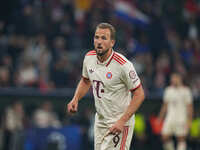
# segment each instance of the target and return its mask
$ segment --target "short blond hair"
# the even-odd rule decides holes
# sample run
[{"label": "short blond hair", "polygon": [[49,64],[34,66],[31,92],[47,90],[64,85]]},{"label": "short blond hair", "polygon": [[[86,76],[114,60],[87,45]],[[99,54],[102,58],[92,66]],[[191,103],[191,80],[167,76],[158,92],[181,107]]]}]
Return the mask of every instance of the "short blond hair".
[{"label": "short blond hair", "polygon": [[96,30],[99,28],[102,29],[109,29],[111,34],[111,37],[109,37],[113,40],[115,40],[115,36],[116,32],[115,28],[110,24],[108,23],[101,23],[97,25]]}]

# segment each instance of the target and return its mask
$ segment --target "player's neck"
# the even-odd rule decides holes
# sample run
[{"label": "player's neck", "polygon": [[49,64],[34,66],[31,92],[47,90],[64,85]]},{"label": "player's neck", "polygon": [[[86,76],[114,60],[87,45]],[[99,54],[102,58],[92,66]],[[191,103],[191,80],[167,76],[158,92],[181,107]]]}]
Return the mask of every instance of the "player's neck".
[{"label": "player's neck", "polygon": [[101,56],[97,56],[98,59],[101,63],[105,61],[109,58],[112,53],[112,49],[109,49],[109,50],[105,55]]},{"label": "player's neck", "polygon": [[183,86],[183,84],[179,83],[180,84],[175,84],[174,87],[178,88]]}]

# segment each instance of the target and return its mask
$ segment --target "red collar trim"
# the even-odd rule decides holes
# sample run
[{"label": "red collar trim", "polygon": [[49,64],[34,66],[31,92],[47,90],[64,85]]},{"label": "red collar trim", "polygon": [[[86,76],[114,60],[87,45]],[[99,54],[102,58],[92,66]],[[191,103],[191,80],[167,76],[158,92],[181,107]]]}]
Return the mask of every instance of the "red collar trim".
[{"label": "red collar trim", "polygon": [[108,66],[113,58],[115,52],[114,51],[110,59],[106,65],[106,68]]}]

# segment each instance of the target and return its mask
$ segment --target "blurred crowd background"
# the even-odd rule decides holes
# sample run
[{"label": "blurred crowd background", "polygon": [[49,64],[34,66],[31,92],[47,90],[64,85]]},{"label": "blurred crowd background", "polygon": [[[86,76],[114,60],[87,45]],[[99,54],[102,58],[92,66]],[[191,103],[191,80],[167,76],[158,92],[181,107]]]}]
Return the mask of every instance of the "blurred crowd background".
[{"label": "blurred crowd background", "polygon": [[[13,0],[1,1],[0,10],[0,89],[30,89],[30,91],[36,89],[43,93],[61,89],[74,89],[81,76],[82,61],[87,51],[93,49],[93,37],[96,25],[102,22],[109,22],[117,29],[115,50],[124,54],[127,58],[133,62],[138,73],[142,81],[148,100],[153,102],[147,102],[161,104],[161,101],[155,101],[154,99],[161,100],[164,88],[169,84],[169,75],[175,71],[181,73],[184,78],[185,85],[190,86],[196,103],[199,104],[200,86],[200,0],[120,0],[123,1],[127,1],[147,17],[149,21],[144,25],[131,22],[128,20],[124,20],[116,15],[116,4],[119,0]],[[57,102],[51,102],[51,97],[46,101],[47,97],[38,99],[39,102],[30,109],[20,101],[16,101],[21,97],[17,97],[12,99],[12,104],[6,105],[3,104],[2,114],[0,143],[2,150],[8,150],[10,138],[14,137],[14,145],[11,149],[18,149],[22,150],[18,144],[23,145],[23,149],[30,150],[39,150],[31,147],[30,141],[23,142],[16,140],[25,136],[20,134],[22,130],[32,127],[46,128],[50,126],[58,128],[68,125],[76,124],[77,128],[81,128],[81,134],[84,138],[83,146],[79,147],[85,150],[92,149],[92,126],[94,110],[83,106],[83,113],[79,113],[74,119],[65,116],[64,107],[62,103],[53,114],[52,106],[55,106]],[[150,118],[152,112],[144,114],[138,113],[139,124],[136,128],[136,139],[133,143],[137,149],[149,149],[148,145],[155,145],[154,150],[163,148],[156,145],[160,142],[159,134],[154,134]],[[200,133],[200,109],[198,104],[195,108],[194,124],[195,129],[190,131],[193,136],[188,141],[189,145],[188,149],[196,150],[200,149],[199,145]],[[148,107],[154,105],[150,104],[144,108],[148,112]],[[156,116],[157,107],[153,112]],[[12,134],[14,130],[18,134]],[[53,146],[47,148],[50,150]],[[27,99],[24,103],[28,103]],[[61,148],[57,150],[65,150]]]}]

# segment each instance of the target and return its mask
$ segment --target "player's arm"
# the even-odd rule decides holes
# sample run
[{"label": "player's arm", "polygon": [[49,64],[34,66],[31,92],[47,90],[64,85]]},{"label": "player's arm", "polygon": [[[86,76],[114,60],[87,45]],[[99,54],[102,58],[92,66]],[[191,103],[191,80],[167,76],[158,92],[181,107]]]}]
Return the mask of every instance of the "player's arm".
[{"label": "player's arm", "polygon": [[90,82],[90,80],[86,78],[82,77],[78,85],[74,95],[73,99],[78,101],[84,96],[85,96],[89,89],[91,85]]},{"label": "player's arm", "polygon": [[145,98],[144,91],[142,85],[140,85],[136,90],[132,91],[133,95],[132,99],[127,109],[124,114],[120,119],[121,120],[125,123],[130,119],[133,114],[135,114],[135,113],[138,109],[144,100]]},{"label": "player's arm", "polygon": [[77,87],[73,98],[67,106],[67,109],[68,113],[73,113],[77,112],[78,108],[78,103],[80,99],[84,96],[85,96],[89,89],[91,85],[91,84],[89,80],[90,79],[87,79],[83,77],[82,77]]},{"label": "player's arm", "polygon": [[191,103],[187,105],[188,119],[188,128],[189,128],[192,122],[193,116],[193,104]]},{"label": "player's arm", "polygon": [[190,128],[192,122],[193,116],[193,110],[194,112],[193,107],[193,99],[192,94],[189,88],[188,89],[185,93],[185,98],[187,105],[187,127]]},{"label": "player's arm", "polygon": [[166,102],[164,102],[161,107],[161,108],[158,118],[160,119],[158,120],[163,120],[163,118],[164,118],[167,111],[167,109],[168,103]]},{"label": "player's arm", "polygon": [[124,65],[122,75],[123,73],[122,79],[123,77],[124,82],[127,87],[132,93],[132,101],[131,99],[130,103],[125,112],[120,119],[122,122],[126,123],[131,117],[138,109],[144,100],[145,96],[143,88],[141,82],[132,63],[128,63]]},{"label": "player's arm", "polygon": [[109,129],[111,134],[121,133],[123,130],[125,124],[138,109],[144,100],[145,97],[143,88],[140,80],[137,74],[133,65],[134,64],[127,62],[129,63],[124,64],[121,69],[121,79],[129,90],[133,93],[133,97],[128,106],[119,120]]},{"label": "player's arm", "polygon": [[163,95],[163,103],[161,107],[160,112],[158,115],[158,119],[160,119],[157,121],[162,121],[164,118],[166,114],[169,103],[171,98],[170,95],[171,95],[170,91],[170,87],[166,87],[166,88]]},{"label": "player's arm", "polygon": [[131,101],[125,112],[119,120],[109,129],[110,131],[110,133],[114,134],[121,133],[125,124],[138,109],[144,100],[145,98],[144,91],[142,85],[140,85],[137,89],[133,91],[133,96]]}]

